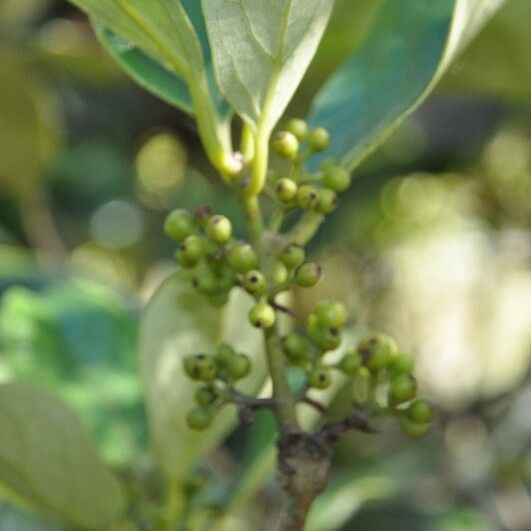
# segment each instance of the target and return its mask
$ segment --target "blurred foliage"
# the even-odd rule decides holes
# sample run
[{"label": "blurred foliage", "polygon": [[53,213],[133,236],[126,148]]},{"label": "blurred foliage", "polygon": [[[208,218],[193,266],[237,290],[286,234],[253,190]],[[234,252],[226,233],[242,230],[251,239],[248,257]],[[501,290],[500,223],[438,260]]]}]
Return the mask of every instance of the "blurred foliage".
[{"label": "blurred foliage", "polygon": [[[329,272],[321,287],[310,294],[297,294],[295,304],[301,315],[320,297],[344,299],[356,317],[351,324],[354,335],[373,328],[393,333],[418,356],[420,385],[439,407],[438,429],[418,447],[410,448],[398,434],[377,438],[357,435],[343,439],[336,454],[336,480],[314,511],[308,529],[419,530],[450,531],[504,529],[522,531],[531,528],[530,390],[531,330],[531,124],[529,67],[531,2],[511,0],[446,76],[439,91],[358,173],[352,189],[322,231],[312,250]],[[236,220],[236,232],[241,232],[243,221],[233,197],[228,198],[205,165],[191,121],[133,86],[100,50],[82,17],[62,0],[0,0],[0,381],[18,379],[40,384],[66,400],[80,415],[107,460],[118,470],[148,514],[160,510],[160,479],[146,457],[147,429],[137,365],[137,310],[171,269],[171,247],[161,233],[163,213],[174,206],[193,208],[205,201]],[[190,491],[198,520],[205,518],[204,505],[215,511],[224,504],[242,505],[265,522],[278,507],[278,495],[267,481],[274,459],[268,449],[273,436],[271,422],[259,419],[252,428],[239,428],[191,481]],[[328,34],[290,112],[301,115],[323,81],[361,41],[378,4],[371,0],[339,0]],[[61,529],[56,522],[43,521],[2,501],[0,505],[0,529]],[[226,483],[227,476],[241,481],[249,495]],[[340,394],[329,414],[341,414]],[[245,526],[236,510],[232,529]]]}]

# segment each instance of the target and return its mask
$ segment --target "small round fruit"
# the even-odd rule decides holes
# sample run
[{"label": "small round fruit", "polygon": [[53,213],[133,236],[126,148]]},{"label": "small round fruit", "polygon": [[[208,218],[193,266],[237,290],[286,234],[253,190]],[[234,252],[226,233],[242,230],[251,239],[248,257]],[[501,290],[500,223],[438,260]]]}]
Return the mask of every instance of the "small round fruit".
[{"label": "small round fruit", "polygon": [[294,161],[298,157],[299,149],[299,141],[295,135],[288,131],[282,131],[275,136],[273,144],[274,148],[278,155],[289,160]]},{"label": "small round fruit", "polygon": [[336,192],[328,188],[323,188],[318,191],[317,201],[315,207],[316,211],[322,214],[330,214],[337,208],[338,204],[338,198]]},{"label": "small round fruit", "polygon": [[406,417],[400,417],[400,426],[403,432],[408,436],[415,439],[424,437],[429,430],[429,424],[425,423],[421,423],[415,422]]},{"label": "small round fruit", "polygon": [[317,204],[318,198],[318,194],[319,190],[315,186],[311,185],[303,185],[298,188],[297,195],[297,203],[300,208],[304,210],[314,208]]},{"label": "small round fruit", "polygon": [[199,291],[204,294],[208,295],[212,295],[219,291],[220,285],[219,278],[211,271],[206,267],[202,268],[200,263],[199,271],[195,271],[192,280],[193,286]]},{"label": "small round fruit", "polygon": [[295,243],[291,243],[284,248],[281,252],[279,256],[280,260],[286,265],[288,269],[293,269],[297,267],[303,263],[305,258],[305,251],[303,247]]},{"label": "small round fruit", "polygon": [[296,363],[308,361],[311,359],[311,345],[306,337],[296,333],[290,333],[282,339],[282,347],[287,359],[291,362],[296,364]]},{"label": "small round fruit", "polygon": [[184,239],[179,249],[185,259],[190,263],[196,263],[204,256],[205,252],[205,241],[200,236],[194,235],[190,235]]},{"label": "small round fruit", "polygon": [[323,273],[321,266],[319,264],[311,262],[307,262],[298,267],[297,271],[296,269],[294,280],[297,285],[303,287],[313,287],[321,280]]},{"label": "small round fruit", "polygon": [[352,349],[345,354],[339,363],[338,367],[345,375],[350,376],[355,376],[362,364],[362,359],[360,354],[356,350]]},{"label": "small round fruit", "polygon": [[255,270],[251,270],[244,275],[243,282],[243,286],[246,291],[251,294],[256,295],[260,295],[264,294],[267,288],[267,282],[265,277],[261,271]]},{"label": "small round fruit", "polygon": [[232,235],[232,225],[229,219],[224,216],[220,215],[214,215],[209,218],[205,228],[205,232],[210,239],[215,242],[222,245],[228,242]]},{"label": "small round fruit", "polygon": [[315,152],[325,151],[330,145],[330,136],[329,132],[325,129],[320,127],[315,129],[310,132],[309,141],[309,145],[311,150]]},{"label": "small round fruit", "polygon": [[393,360],[389,368],[393,375],[404,374],[408,374],[412,372],[414,368],[414,359],[409,354],[405,353],[399,353]]},{"label": "small round fruit", "polygon": [[328,351],[333,350],[339,346],[342,338],[339,329],[331,327],[324,327],[320,325],[315,314],[313,313],[308,316],[306,324],[306,329],[309,335],[316,344],[324,351]]},{"label": "small round fruit", "polygon": [[227,367],[230,360],[236,353],[234,349],[228,344],[222,343],[217,347],[216,356],[217,363],[223,368]]},{"label": "small round fruit", "polygon": [[428,423],[432,421],[433,417],[433,410],[430,404],[424,400],[420,399],[413,402],[408,408],[406,412],[409,419],[414,422],[421,423]]},{"label": "small round fruit", "polygon": [[289,272],[287,266],[281,260],[276,260],[273,264],[272,269],[271,276],[273,284],[278,287],[283,287],[287,283],[289,276]]},{"label": "small round fruit", "polygon": [[391,404],[396,405],[404,403],[409,401],[415,397],[417,389],[417,384],[415,379],[409,375],[400,375],[391,381],[389,392],[389,399]]},{"label": "small round fruit", "polygon": [[216,378],[217,374],[217,365],[214,357],[203,354],[199,354],[185,358],[183,363],[185,371],[190,377],[195,380],[210,381]]},{"label": "small round fruit", "polygon": [[276,318],[276,313],[273,307],[265,301],[260,301],[250,310],[249,315],[249,319],[252,325],[258,328],[264,329],[269,328],[275,324]]},{"label": "small round fruit", "polygon": [[331,373],[329,369],[325,367],[318,367],[311,371],[308,377],[310,387],[322,390],[328,388],[332,382],[332,378]]},{"label": "small round fruit", "polygon": [[258,262],[258,258],[256,252],[250,244],[242,242],[231,247],[227,254],[227,259],[230,266],[236,271],[243,274],[253,269],[256,269]]},{"label": "small round fruit", "polygon": [[195,226],[194,219],[191,213],[184,209],[175,209],[166,218],[164,225],[165,233],[171,238],[177,241],[180,241],[192,234],[195,230]]},{"label": "small round fruit", "polygon": [[347,310],[344,304],[338,301],[330,302],[324,301],[319,303],[314,312],[320,325],[324,327],[331,327],[340,328],[345,325],[348,317]]},{"label": "small round fruit", "polygon": [[339,166],[335,165],[329,165],[324,169],[323,180],[323,184],[328,188],[337,192],[342,192],[349,188],[351,182],[351,178],[349,172],[345,169]]},{"label": "small round fruit", "polygon": [[358,349],[364,360],[365,365],[374,373],[378,372],[390,365],[397,353],[398,349],[396,343],[391,337],[381,334],[376,334],[365,338],[358,344]]},{"label": "small round fruit", "polygon": [[217,396],[215,392],[209,387],[201,387],[196,390],[194,397],[197,404],[201,406],[207,406],[213,404],[217,400]]},{"label": "small round fruit", "polygon": [[229,359],[227,366],[227,372],[232,380],[238,380],[245,377],[250,373],[251,369],[251,363],[249,358],[246,354],[237,353]]},{"label": "small round fruit", "polygon": [[277,181],[275,188],[276,195],[279,200],[285,203],[289,203],[291,201],[296,197],[298,189],[298,185],[292,179],[286,178],[282,178]]},{"label": "small round fruit", "polygon": [[192,429],[201,431],[207,429],[211,424],[213,419],[213,415],[210,408],[202,407],[198,407],[193,409],[187,414],[186,418],[186,422],[188,426]]},{"label": "small round fruit", "polygon": [[301,119],[291,119],[288,123],[287,130],[295,136],[298,140],[302,142],[307,137],[309,128],[307,122]]}]

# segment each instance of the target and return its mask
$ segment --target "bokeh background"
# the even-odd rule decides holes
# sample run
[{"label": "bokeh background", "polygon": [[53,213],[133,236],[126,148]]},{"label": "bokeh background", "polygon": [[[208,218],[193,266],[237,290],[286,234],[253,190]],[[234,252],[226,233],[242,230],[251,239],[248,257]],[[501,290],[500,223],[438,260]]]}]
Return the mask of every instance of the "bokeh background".
[{"label": "bokeh background", "polygon": [[[320,288],[295,295],[301,316],[321,297],[338,297],[350,307],[355,331],[379,330],[392,334],[417,356],[421,389],[435,404],[439,413],[431,435],[419,443],[408,442],[391,426],[380,436],[346,436],[337,447],[334,483],[312,514],[309,530],[531,530],[531,41],[529,0],[509,0],[417,113],[357,172],[353,186],[311,247],[328,273]],[[0,382],[16,379],[32,380],[60,395],[78,411],[109,463],[130,481],[139,507],[156,507],[160,479],[149,456],[142,391],[137,372],[137,330],[140,310],[163,278],[173,270],[172,247],[160,228],[169,209],[208,203],[235,219],[238,231],[243,225],[238,208],[206,163],[191,119],[151,97],[126,78],[100,49],[84,16],[62,0],[0,0]],[[370,24],[375,2],[339,0],[332,24],[289,114],[303,117],[315,91],[332,71],[358,45]],[[239,429],[201,471],[216,488],[239,474],[242,452],[252,452],[272,436],[271,422],[263,418],[256,429]],[[0,500],[0,530],[58,529],[54,523]],[[276,494],[268,483],[259,500],[248,500],[257,515],[274,507]],[[339,396],[331,410],[340,413],[343,401]],[[204,502],[214,504],[218,494],[210,492]]]}]

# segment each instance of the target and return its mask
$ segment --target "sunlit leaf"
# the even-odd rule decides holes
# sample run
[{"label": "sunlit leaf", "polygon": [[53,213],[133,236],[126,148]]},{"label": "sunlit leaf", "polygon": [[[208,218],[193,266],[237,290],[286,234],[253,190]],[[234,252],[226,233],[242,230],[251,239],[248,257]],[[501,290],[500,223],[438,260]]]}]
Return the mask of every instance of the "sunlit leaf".
[{"label": "sunlit leaf", "polygon": [[229,2],[222,0],[202,0],[209,37],[213,54],[217,81],[223,94],[235,110],[248,122],[255,125],[259,123],[266,133],[272,129],[285,110],[315,53],[329,18],[334,2],[330,0],[262,0],[249,2],[241,0]]},{"label": "sunlit leaf", "polygon": [[118,480],[108,471],[100,460],[91,441],[76,416],[71,410],[49,393],[27,384],[11,383],[0,386],[0,483],[21,499],[44,510],[60,516],[74,525],[90,529],[104,529],[124,510],[125,499]]}]

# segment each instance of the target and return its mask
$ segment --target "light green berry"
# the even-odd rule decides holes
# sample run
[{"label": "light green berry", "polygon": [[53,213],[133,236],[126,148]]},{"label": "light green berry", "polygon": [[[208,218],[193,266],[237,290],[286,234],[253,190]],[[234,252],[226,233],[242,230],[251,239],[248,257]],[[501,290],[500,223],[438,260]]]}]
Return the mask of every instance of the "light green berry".
[{"label": "light green berry", "polygon": [[331,371],[326,367],[317,367],[310,372],[308,376],[309,383],[310,387],[321,390],[328,388],[332,382],[332,378]]},{"label": "light green berry", "polygon": [[258,258],[256,252],[250,244],[241,242],[236,244],[229,249],[227,256],[227,261],[234,270],[240,273],[246,273],[251,270],[256,268],[258,264]]},{"label": "light green berry", "polygon": [[311,262],[307,262],[298,267],[295,273],[294,280],[297,285],[303,287],[313,287],[321,280],[323,273],[321,266],[319,264]]},{"label": "light green berry", "polygon": [[310,149],[315,152],[325,151],[330,145],[330,135],[328,131],[324,128],[318,127],[310,132],[309,139],[308,138]]},{"label": "light green berry", "polygon": [[295,135],[288,131],[282,131],[275,136],[273,144],[274,148],[278,155],[289,160],[293,161],[297,159],[299,151],[299,141]]},{"label": "light green berry", "polygon": [[276,313],[273,307],[265,301],[260,301],[249,311],[249,319],[252,325],[258,328],[266,329],[272,327],[276,320]]},{"label": "light green berry", "polygon": [[298,190],[298,186],[294,180],[287,178],[280,178],[277,182],[275,186],[275,190],[277,198],[282,202],[287,203],[291,202],[296,196]]},{"label": "light green berry", "polygon": [[191,213],[184,209],[175,209],[166,218],[164,225],[164,230],[169,237],[177,241],[180,241],[192,234],[195,230],[195,224],[194,219]]},{"label": "light green berry", "polygon": [[251,294],[256,295],[262,295],[266,292],[267,286],[267,282],[265,277],[261,271],[255,270],[251,270],[244,275],[243,282],[243,286],[246,291]]},{"label": "light green berry", "polygon": [[187,414],[186,418],[186,422],[188,426],[192,429],[200,431],[207,429],[211,424],[213,419],[213,415],[211,409],[206,407],[198,407],[193,409]]},{"label": "light green berry", "polygon": [[305,251],[303,247],[295,243],[291,243],[283,248],[278,258],[285,264],[288,269],[293,269],[297,267],[303,263],[305,258]]},{"label": "light green berry", "polygon": [[301,142],[305,140],[308,134],[309,129],[307,122],[301,119],[291,119],[288,123],[287,130],[291,133]]},{"label": "light green berry", "polygon": [[229,219],[224,216],[220,215],[214,215],[209,218],[205,228],[205,232],[210,239],[215,242],[222,245],[228,242],[232,235],[232,225]]}]

